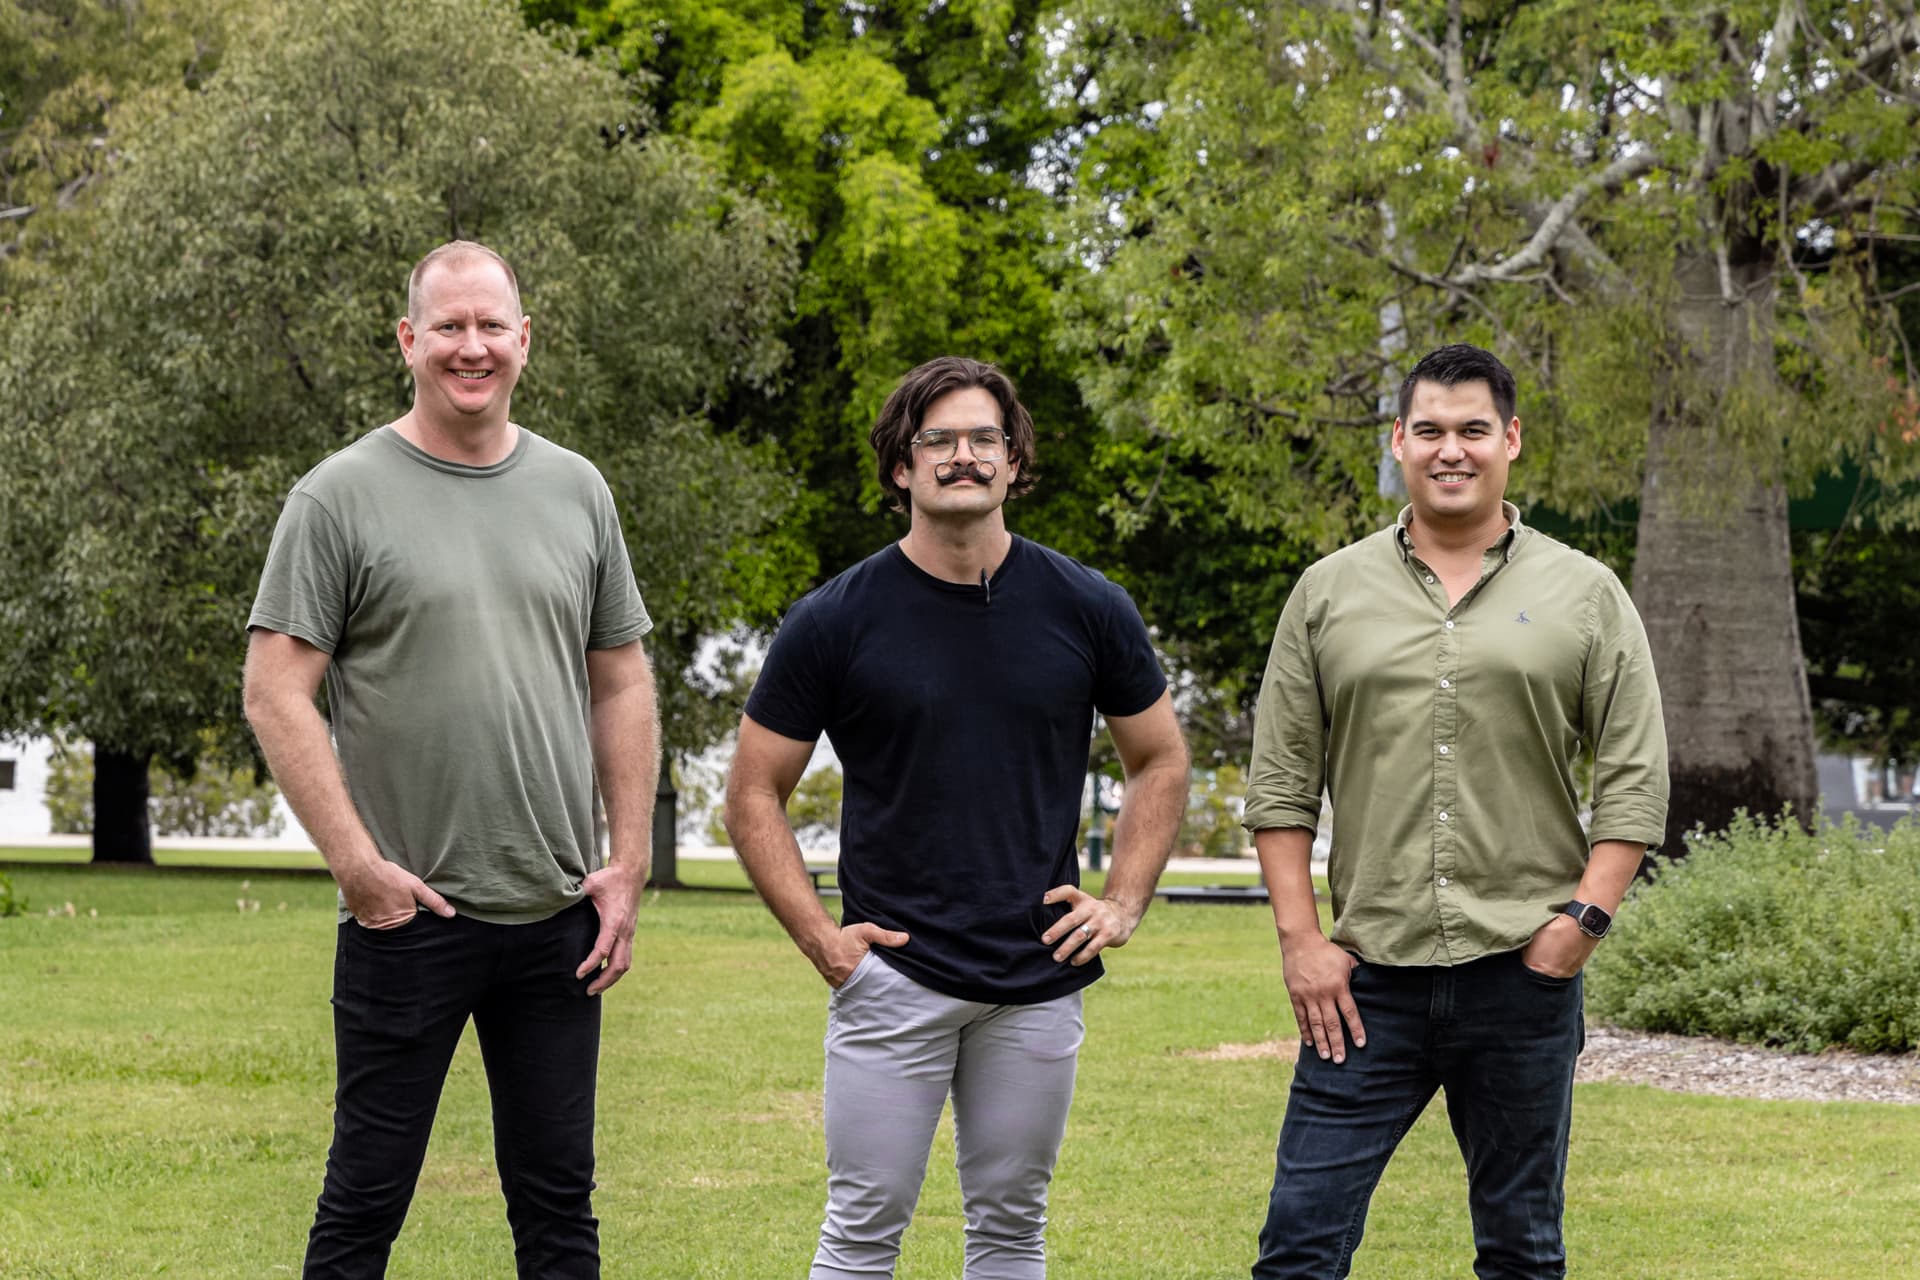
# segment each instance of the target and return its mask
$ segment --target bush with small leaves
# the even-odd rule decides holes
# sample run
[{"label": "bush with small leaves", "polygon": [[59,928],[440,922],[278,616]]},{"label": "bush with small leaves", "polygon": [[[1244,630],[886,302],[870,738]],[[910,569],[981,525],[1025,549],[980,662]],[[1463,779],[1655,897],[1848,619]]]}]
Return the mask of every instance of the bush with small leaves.
[{"label": "bush with small leaves", "polygon": [[26,898],[17,892],[9,877],[0,872],[0,918],[12,917],[22,915],[28,910],[29,904]]},{"label": "bush with small leaves", "polygon": [[1821,821],[1809,832],[1788,818],[1774,824],[1742,814],[1723,832],[1695,839],[1685,860],[1661,859],[1652,880],[1635,885],[1613,931],[1589,964],[1589,1001],[1593,1014],[1611,1023],[1644,1030],[1707,1035],[1809,1051],[1839,1046],[1865,1051],[1905,1051],[1920,1047],[1920,823],[1906,818],[1890,830]]}]

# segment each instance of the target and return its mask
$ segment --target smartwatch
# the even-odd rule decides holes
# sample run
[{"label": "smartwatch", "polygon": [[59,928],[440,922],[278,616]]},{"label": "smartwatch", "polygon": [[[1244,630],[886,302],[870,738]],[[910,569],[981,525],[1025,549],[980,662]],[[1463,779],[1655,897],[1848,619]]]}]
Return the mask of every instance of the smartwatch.
[{"label": "smartwatch", "polygon": [[1568,903],[1563,913],[1573,918],[1583,933],[1595,939],[1605,938],[1613,922],[1613,916],[1604,909],[1596,905],[1575,900]]}]

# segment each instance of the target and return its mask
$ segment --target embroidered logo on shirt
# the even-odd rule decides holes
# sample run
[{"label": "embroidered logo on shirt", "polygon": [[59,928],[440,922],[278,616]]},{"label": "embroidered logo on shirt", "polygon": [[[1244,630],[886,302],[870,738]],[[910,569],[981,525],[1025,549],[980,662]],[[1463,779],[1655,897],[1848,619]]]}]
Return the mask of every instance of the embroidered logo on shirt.
[{"label": "embroidered logo on shirt", "polygon": [[1524,624],[1530,623],[1531,621],[1523,609],[1517,615],[1515,619],[1516,622]]}]

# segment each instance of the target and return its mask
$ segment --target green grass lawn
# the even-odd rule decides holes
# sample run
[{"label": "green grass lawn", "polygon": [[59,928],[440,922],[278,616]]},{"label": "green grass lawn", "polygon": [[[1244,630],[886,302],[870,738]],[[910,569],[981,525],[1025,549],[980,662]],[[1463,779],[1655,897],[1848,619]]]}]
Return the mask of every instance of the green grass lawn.
[{"label": "green grass lawn", "polygon": [[[106,871],[15,862],[5,868],[33,912],[0,922],[0,1277],[265,1277],[296,1274],[330,1131],[332,886],[324,877],[245,870]],[[765,1280],[803,1275],[825,1194],[818,1098],[826,989],[750,894],[686,892],[654,896],[641,916],[637,969],[608,998],[601,1076],[598,1207],[608,1277]],[[1261,1218],[1289,1068],[1274,1060],[1214,1061],[1195,1051],[1292,1036],[1268,914],[1260,907],[1160,905],[1087,997],[1089,1035],[1051,1207],[1052,1274],[1062,1280],[1244,1276]],[[1920,1113],[1885,1105],[1760,1103],[1688,1097],[1623,1086],[1580,1086],[1568,1194],[1572,1275],[1594,1277],[1891,1277],[1920,1275]],[[510,1245],[492,1165],[483,1080],[471,1035],[456,1059],[413,1213],[394,1253],[393,1277],[484,1277],[510,1274]],[[1412,1131],[1379,1191],[1354,1276],[1432,1280],[1469,1274],[1470,1239],[1460,1162],[1438,1105]],[[954,1280],[960,1269],[961,1214],[945,1126],[899,1272],[903,1280]],[[742,884],[730,863],[682,863],[683,877],[719,887]]]}]

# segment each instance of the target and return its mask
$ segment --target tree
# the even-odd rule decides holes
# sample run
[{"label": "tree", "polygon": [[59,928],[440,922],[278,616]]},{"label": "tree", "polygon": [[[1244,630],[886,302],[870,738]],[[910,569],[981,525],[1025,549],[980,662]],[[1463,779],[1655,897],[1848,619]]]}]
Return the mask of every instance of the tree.
[{"label": "tree", "polygon": [[1513,478],[1517,498],[1586,518],[1639,498],[1633,587],[1660,669],[1674,777],[1668,845],[1696,823],[1723,826],[1735,808],[1813,810],[1812,724],[1797,634],[1786,512],[1788,492],[1846,460],[1891,477],[1914,467],[1893,325],[1875,293],[1873,243],[1915,196],[1920,19],[1865,0],[1677,4],[1636,0],[1437,0],[1392,7],[1333,2],[1256,9],[1205,2],[1173,10],[1124,1],[1079,6],[1061,80],[1097,66],[1104,116],[1082,147],[1074,242],[1097,265],[1073,300],[1087,397],[1110,422],[1145,422],[1172,457],[1213,468],[1219,500],[1244,528],[1334,546],[1388,513],[1375,488],[1385,398],[1412,355],[1447,340],[1476,340],[1504,355],[1521,378],[1526,450]]},{"label": "tree", "polygon": [[[1053,347],[1050,298],[1066,267],[1037,255],[1052,197],[1027,181],[1034,155],[1063,125],[1045,97],[1042,3],[923,5],[900,0],[848,9],[742,0],[697,5],[680,0],[525,1],[530,20],[569,21],[633,72],[665,127],[697,144],[731,181],[763,200],[796,230],[802,256],[796,310],[785,336],[792,357],[782,382],[736,395],[719,412],[729,429],[745,438],[772,441],[803,485],[796,525],[822,576],[838,571],[899,533],[873,473],[864,439],[882,401],[900,374],[927,358],[959,351],[996,361],[1016,378],[1042,429],[1042,458],[1085,452],[1093,425]],[[1022,524],[1049,533],[1090,521],[1067,515],[1067,486],[1046,486],[1016,514]]]},{"label": "tree", "polygon": [[71,207],[105,171],[110,159],[106,122],[115,105],[155,84],[197,85],[216,69],[233,0],[145,0],[140,5],[106,0],[0,0],[0,296],[25,286],[25,280],[10,285],[10,272],[36,263],[36,255],[21,250],[38,244],[43,251],[54,220],[34,217],[42,212]]},{"label": "tree", "polygon": [[1014,377],[1037,422],[1041,486],[1008,512],[1013,528],[1096,566],[1132,592],[1179,677],[1181,706],[1203,754],[1243,755],[1248,738],[1245,705],[1260,668],[1244,655],[1264,643],[1304,550],[1289,538],[1251,538],[1221,511],[1204,465],[1188,459],[1174,466],[1132,425],[1099,422],[1082,399],[1053,300],[1084,268],[1052,230],[1071,181],[1072,140],[1092,115],[1081,85],[1050,81],[1055,9],[1042,3],[919,5],[898,0],[846,9],[745,0],[693,5],[682,0],[523,0],[530,21],[571,23],[633,71],[668,131],[691,137],[735,180],[774,204],[802,240],[801,303],[786,336],[794,359],[778,386],[733,397],[718,415],[737,434],[772,441],[803,486],[798,530],[824,578],[900,534],[900,521],[884,511],[864,438],[882,399],[900,374],[926,357],[959,351],[996,361]]},{"label": "tree", "polygon": [[777,525],[793,494],[765,448],[714,435],[704,415],[717,399],[772,378],[784,355],[771,330],[792,284],[791,238],[757,203],[732,195],[688,148],[647,134],[647,114],[613,73],[527,31],[504,0],[346,0],[317,10],[271,5],[237,33],[221,71],[199,88],[154,93],[122,108],[110,121],[116,161],[59,238],[61,257],[0,328],[0,443],[0,626],[12,641],[0,655],[0,724],[11,730],[65,730],[97,744],[95,858],[145,857],[147,759],[191,761],[206,729],[236,763],[251,751],[238,711],[242,628],[280,500],[292,481],[328,452],[403,411],[410,392],[392,340],[408,266],[429,247],[453,235],[485,239],[517,264],[535,334],[534,358],[515,402],[518,420],[597,461],[619,500],[638,579],[659,625],[652,641],[669,743],[698,747],[721,729],[692,662],[702,637],[766,620],[794,589],[804,552]]}]

